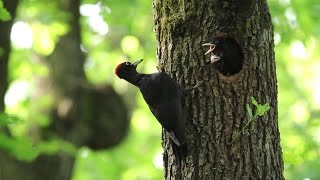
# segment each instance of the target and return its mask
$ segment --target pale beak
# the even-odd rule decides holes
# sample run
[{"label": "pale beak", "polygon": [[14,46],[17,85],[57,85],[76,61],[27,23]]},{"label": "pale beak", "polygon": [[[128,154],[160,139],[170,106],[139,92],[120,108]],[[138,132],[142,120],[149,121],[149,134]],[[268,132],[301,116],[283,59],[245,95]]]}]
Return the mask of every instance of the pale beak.
[{"label": "pale beak", "polygon": [[206,43],[201,46],[210,46],[209,49],[205,54],[206,55],[212,52],[213,52],[216,47],[216,45],[211,43]]},{"label": "pale beak", "polygon": [[138,65],[139,64],[144,60],[142,59],[139,60],[131,64],[135,66],[133,67],[137,67]]}]

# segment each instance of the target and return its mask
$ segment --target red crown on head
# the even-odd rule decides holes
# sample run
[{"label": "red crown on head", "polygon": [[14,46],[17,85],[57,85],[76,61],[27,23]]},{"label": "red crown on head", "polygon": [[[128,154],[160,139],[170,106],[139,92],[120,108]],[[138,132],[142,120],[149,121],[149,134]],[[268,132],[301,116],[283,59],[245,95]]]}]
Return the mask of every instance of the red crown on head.
[{"label": "red crown on head", "polygon": [[115,69],[115,74],[118,75],[119,71],[120,70],[122,66],[125,62],[122,63],[118,65],[117,66]]}]

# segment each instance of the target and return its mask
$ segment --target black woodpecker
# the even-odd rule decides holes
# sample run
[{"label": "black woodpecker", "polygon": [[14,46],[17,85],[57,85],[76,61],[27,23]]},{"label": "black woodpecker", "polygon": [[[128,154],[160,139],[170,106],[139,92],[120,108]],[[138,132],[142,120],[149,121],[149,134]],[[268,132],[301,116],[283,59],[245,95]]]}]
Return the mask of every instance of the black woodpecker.
[{"label": "black woodpecker", "polygon": [[161,72],[150,74],[142,74],[137,72],[136,69],[137,65],[142,62],[142,59],[134,63],[126,62],[122,63],[117,66],[115,70],[115,74],[121,79],[123,79],[136,86],[140,89],[144,99],[148,105],[151,111],[170,137],[173,151],[178,161],[184,160],[187,154],[187,147],[185,129],[184,116],[184,112],[183,108],[186,95],[193,89],[197,87],[201,83],[199,83],[194,87],[190,89],[186,90],[184,89],[171,78],[170,76],[163,72]]},{"label": "black woodpecker", "polygon": [[217,70],[224,75],[229,76],[240,72],[241,68],[242,70],[244,56],[243,55],[241,48],[237,42],[233,39],[229,37],[217,36],[211,41],[211,42],[203,44],[202,46],[209,46],[209,50],[205,53],[205,55],[210,54],[210,60],[214,65]]}]

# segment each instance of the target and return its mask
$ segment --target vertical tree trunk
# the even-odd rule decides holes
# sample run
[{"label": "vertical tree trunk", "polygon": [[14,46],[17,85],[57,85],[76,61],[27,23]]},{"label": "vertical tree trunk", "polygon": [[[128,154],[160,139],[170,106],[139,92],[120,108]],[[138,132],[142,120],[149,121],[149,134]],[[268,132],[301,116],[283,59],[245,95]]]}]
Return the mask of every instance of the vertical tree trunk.
[{"label": "vertical tree trunk", "polygon": [[9,56],[11,49],[11,42],[10,38],[11,30],[16,12],[16,9],[18,5],[18,1],[16,0],[4,0],[3,3],[4,7],[7,9],[10,14],[12,18],[11,20],[4,22],[0,22],[0,49],[1,47],[0,54],[0,112],[5,110],[4,101],[4,99],[5,93],[8,87],[8,79],[7,81],[8,73],[8,68]]},{"label": "vertical tree trunk", "polygon": [[[187,116],[186,120],[188,136],[189,154],[185,162],[180,166],[175,161],[166,134],[164,138],[164,153],[165,175],[166,179],[249,179],[283,179],[283,163],[278,126],[277,107],[277,86],[273,39],[273,28],[266,0],[258,1],[249,0],[243,1],[221,1],[215,0],[191,1],[153,0],[155,30],[158,43],[157,57],[160,69],[168,73],[185,87],[189,87],[204,79],[205,83],[201,88],[206,95],[195,92],[187,99]],[[210,41],[217,34],[230,36],[237,40],[242,47],[244,55],[244,65],[240,73],[228,77],[219,73],[212,65],[207,63],[208,59],[204,54],[201,44]],[[250,103],[250,96],[255,97],[259,103],[269,103],[271,108],[265,115],[253,121],[248,128],[249,134],[241,134],[238,138],[237,135],[247,122],[246,104]]]}]

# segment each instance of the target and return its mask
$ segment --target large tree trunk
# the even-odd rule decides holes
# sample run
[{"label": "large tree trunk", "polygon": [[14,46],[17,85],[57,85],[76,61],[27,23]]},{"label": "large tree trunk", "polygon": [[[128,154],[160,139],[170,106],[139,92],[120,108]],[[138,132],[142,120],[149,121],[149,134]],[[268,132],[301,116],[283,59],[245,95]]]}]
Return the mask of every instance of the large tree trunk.
[{"label": "large tree trunk", "polygon": [[[185,87],[189,87],[204,79],[205,83],[201,88],[206,95],[195,92],[187,100],[187,118],[186,118],[189,152],[186,162],[179,167],[179,163],[176,163],[169,144],[168,137],[164,134],[164,153],[165,179],[206,179],[283,179],[283,163],[278,126],[277,107],[277,88],[276,71],[274,55],[273,28],[266,0],[258,1],[249,0],[243,1],[221,1],[215,0],[191,1],[153,0],[155,29],[158,43],[157,57],[160,69],[168,73]],[[201,44],[210,41],[217,34],[230,36],[239,41],[244,53],[244,65],[240,73],[227,77],[219,73],[212,65],[207,63],[208,59],[204,54]],[[250,96],[256,97],[258,102],[270,104],[271,108],[265,115],[253,121],[248,128],[249,134],[238,134],[247,122],[246,104],[250,103]]]}]

